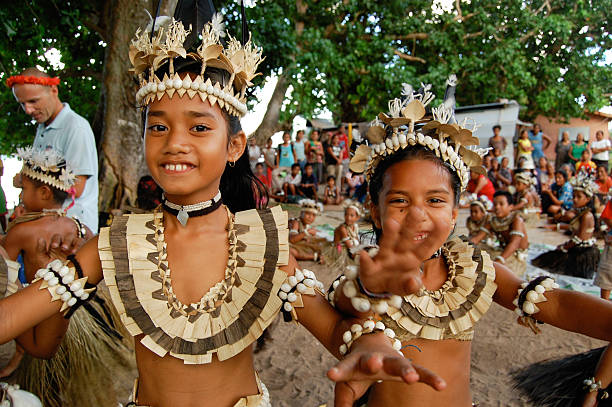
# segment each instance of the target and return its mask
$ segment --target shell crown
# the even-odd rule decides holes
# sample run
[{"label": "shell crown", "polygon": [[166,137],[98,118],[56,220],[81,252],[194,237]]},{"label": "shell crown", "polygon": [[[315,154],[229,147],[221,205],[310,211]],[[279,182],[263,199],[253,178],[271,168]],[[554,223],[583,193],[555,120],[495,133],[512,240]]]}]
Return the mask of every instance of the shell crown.
[{"label": "shell crown", "polygon": [[595,193],[599,191],[599,187],[593,178],[588,174],[584,172],[579,172],[575,177],[570,180],[570,184],[571,184],[574,190],[583,191],[587,196],[592,197]]},{"label": "shell crown", "polygon": [[17,148],[18,157],[22,160],[24,165],[22,171],[25,175],[67,192],[74,184],[76,180],[75,175],[61,154],[55,150],[43,150],[35,149],[30,146],[23,148]]},{"label": "shell crown", "polygon": [[478,148],[479,140],[471,134],[478,126],[473,122],[469,130],[467,118],[462,124],[448,123],[453,117],[453,108],[443,103],[439,107],[431,109],[432,116],[426,117],[426,107],[435,97],[431,90],[431,85],[422,85],[419,91],[415,92],[412,86],[404,83],[402,97],[389,101],[389,114],[382,113],[371,123],[366,135],[368,144],[359,145],[350,163],[351,172],[364,173],[369,181],[379,163],[398,150],[417,145],[427,148],[451,167],[458,174],[463,190],[468,184],[470,170],[485,175],[485,169],[481,166],[482,158],[489,150]]},{"label": "shell crown", "polygon": [[303,211],[310,211],[315,212],[318,214],[322,212],[323,212],[323,205],[319,202],[317,202],[311,199],[302,199],[299,203],[300,206]]},{"label": "shell crown", "polygon": [[515,180],[523,183],[527,185],[534,185],[538,184],[534,176],[528,171],[523,171],[515,174],[514,179],[515,177]]},{"label": "shell crown", "polygon": [[[189,52],[184,47],[185,41],[191,30],[184,27],[183,23],[172,18],[166,26],[161,26],[151,38],[150,32],[138,29],[130,47],[129,56],[132,66],[131,71],[139,77],[140,88],[136,95],[138,105],[145,105],[162,98],[165,93],[171,98],[176,91],[181,98],[186,92],[191,99],[197,95],[204,101],[208,100],[213,106],[217,102],[221,108],[236,116],[243,116],[247,113],[246,98],[246,89],[254,84],[250,81],[258,75],[257,68],[263,60],[262,51],[253,44],[250,38],[244,45],[235,38],[227,34],[220,14],[216,14],[211,21],[205,24],[200,34],[201,42],[195,51]],[[174,71],[174,60],[178,57],[192,59],[201,64],[200,73],[193,80],[188,76],[182,78]],[[229,72],[230,80],[224,85],[214,84],[208,79],[204,79],[204,74],[207,67],[217,68]],[[156,75],[156,71],[168,62],[168,72],[161,78]],[[226,44],[223,38],[228,37]]]}]

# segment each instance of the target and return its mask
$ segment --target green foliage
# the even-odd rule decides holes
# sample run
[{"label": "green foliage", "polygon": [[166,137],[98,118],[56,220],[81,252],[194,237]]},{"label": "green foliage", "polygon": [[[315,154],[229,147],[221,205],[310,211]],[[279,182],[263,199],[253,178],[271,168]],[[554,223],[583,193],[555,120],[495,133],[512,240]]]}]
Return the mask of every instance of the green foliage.
[{"label": "green foliage", "polygon": [[[544,0],[508,1],[496,0],[461,2],[461,19],[457,9],[444,11],[432,9],[432,1],[372,0],[256,0],[256,6],[247,10],[255,42],[262,46],[267,57],[264,73],[282,72],[289,76],[293,91],[284,108],[284,119],[299,113],[311,118],[327,107],[339,119],[350,121],[370,120],[377,112],[386,109],[387,100],[397,95],[403,81],[417,86],[421,82],[432,82],[438,95],[443,94],[445,80],[451,72],[458,75],[457,103],[461,105],[493,102],[500,98],[515,99],[527,108],[524,113],[527,119],[540,114],[565,117],[580,116],[585,109],[594,111],[611,102],[605,95],[611,93],[612,67],[604,64],[604,51],[612,48],[612,37],[606,29],[610,26],[610,0],[556,1],[550,3]],[[396,55],[396,51],[422,60],[405,60]],[[238,11],[230,19],[229,27],[237,26]],[[238,10],[235,2],[227,2],[227,8]],[[582,96],[586,100],[583,106],[575,101]],[[296,4],[305,6],[300,14]]]},{"label": "green foliage", "polygon": [[[527,108],[523,113],[528,119],[540,114],[565,117],[580,116],[585,109],[593,111],[610,102],[612,67],[604,62],[604,51],[612,48],[610,31],[610,0],[539,0],[509,1],[495,0],[460,2],[461,10],[441,10],[432,6],[432,0],[256,0],[247,12],[254,42],[263,47],[266,58],[261,67],[262,74],[254,83],[261,85],[265,77],[273,73],[286,75],[291,85],[280,120],[288,120],[298,113],[311,118],[327,108],[339,119],[349,121],[369,120],[386,108],[389,99],[398,95],[402,81],[418,86],[420,82],[432,83],[437,94],[443,95],[445,79],[452,73],[458,74],[457,102],[461,105],[493,102],[500,98],[515,99]],[[77,1],[25,0],[0,9],[0,81],[36,63],[48,68],[44,55],[51,47],[60,50],[65,68],[52,73],[61,77],[60,97],[91,122],[99,106],[104,51],[96,22],[101,20],[104,7],[110,0]],[[19,107],[7,87],[0,94],[0,153],[12,153],[16,146],[31,142],[35,128]],[[238,1],[214,1],[224,12],[229,30],[233,35],[240,36],[240,13]],[[583,106],[575,102],[579,97],[584,100]]]},{"label": "green foliage", "polygon": [[[35,125],[19,106],[12,93],[4,84],[9,76],[19,74],[24,68],[39,65],[51,75],[60,77],[59,95],[61,100],[70,104],[73,109],[92,122],[99,104],[104,53],[104,48],[99,35],[88,28],[91,16],[102,12],[97,8],[96,1],[26,0],[12,3],[11,7],[0,7],[0,81],[2,82],[0,96],[0,153],[5,154],[13,153],[16,147],[32,143],[35,133]],[[60,62],[64,64],[63,69],[54,70],[45,56],[46,51],[56,48],[61,54]]]}]

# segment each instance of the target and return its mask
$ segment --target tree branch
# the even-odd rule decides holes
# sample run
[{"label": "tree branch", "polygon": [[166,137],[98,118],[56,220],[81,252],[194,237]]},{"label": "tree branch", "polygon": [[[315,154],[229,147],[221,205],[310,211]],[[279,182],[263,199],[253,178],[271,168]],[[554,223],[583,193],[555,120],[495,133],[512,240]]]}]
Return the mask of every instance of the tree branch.
[{"label": "tree branch", "polygon": [[412,62],[419,62],[425,64],[426,60],[422,58],[417,57],[406,54],[398,50],[394,50],[394,54],[405,60]]},{"label": "tree branch", "polygon": [[469,33],[465,34],[463,37],[464,40],[480,36],[483,34],[483,31],[477,31],[479,32]]}]

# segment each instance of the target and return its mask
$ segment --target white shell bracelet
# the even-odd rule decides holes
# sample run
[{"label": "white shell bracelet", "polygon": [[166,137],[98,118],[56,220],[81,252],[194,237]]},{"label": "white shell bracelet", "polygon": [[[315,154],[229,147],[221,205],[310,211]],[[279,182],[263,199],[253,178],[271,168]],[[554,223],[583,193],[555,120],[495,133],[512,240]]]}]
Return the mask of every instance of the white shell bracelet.
[{"label": "white shell bracelet", "polygon": [[370,319],[364,322],[363,325],[354,324],[349,328],[351,329],[344,332],[342,337],[343,343],[339,348],[340,355],[345,355],[350,352],[353,343],[361,336],[365,334],[375,333],[375,332],[379,331],[383,332],[385,336],[391,340],[393,349],[397,351],[401,354],[401,341],[397,340],[395,332],[390,328],[388,328],[380,321],[375,322]]},{"label": "white shell bracelet", "polygon": [[356,281],[359,273],[357,266],[347,266],[345,273],[346,281],[342,289],[343,294],[349,299],[354,309],[359,312],[367,312],[371,310],[375,313],[380,314],[386,313],[389,307],[389,306],[400,309],[403,300],[401,296],[392,295],[388,298],[373,298],[364,293],[360,290]]},{"label": "white shell bracelet", "polygon": [[296,269],[295,274],[287,277],[286,281],[282,284],[278,293],[279,298],[283,301],[282,310],[285,321],[297,320],[297,316],[295,312],[295,307],[304,307],[301,298],[301,294],[311,295],[315,295],[316,291],[324,293],[324,288],[323,283],[316,279],[316,275],[311,271],[306,269],[302,270]]},{"label": "white shell bracelet", "polygon": [[547,301],[544,293],[560,287],[558,286],[551,277],[540,276],[527,283],[528,282],[523,283],[517,291],[517,295],[513,302],[515,306],[515,313],[520,317],[518,322],[528,327],[535,333],[540,333],[540,329],[536,325],[536,321],[531,315],[540,311],[536,304]]},{"label": "white shell bracelet", "polygon": [[77,278],[76,270],[67,266],[68,265],[57,259],[49,263],[46,268],[42,268],[38,270],[32,283],[42,280],[41,289],[47,289],[50,293],[52,297],[52,301],[61,300],[63,304],[59,312],[65,312],[79,301],[85,301],[89,299],[90,295],[96,288],[86,288],[87,277]]}]

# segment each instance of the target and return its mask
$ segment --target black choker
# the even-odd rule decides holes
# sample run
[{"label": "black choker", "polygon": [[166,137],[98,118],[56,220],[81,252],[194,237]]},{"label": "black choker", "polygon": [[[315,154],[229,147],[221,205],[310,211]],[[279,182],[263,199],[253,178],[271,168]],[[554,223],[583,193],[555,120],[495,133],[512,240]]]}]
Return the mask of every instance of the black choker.
[{"label": "black choker", "polygon": [[164,195],[162,206],[167,212],[177,217],[177,220],[184,226],[186,225],[189,218],[194,217],[203,216],[214,211],[222,205],[221,193],[219,191],[213,199],[195,204],[187,205],[178,205],[167,200]]}]

